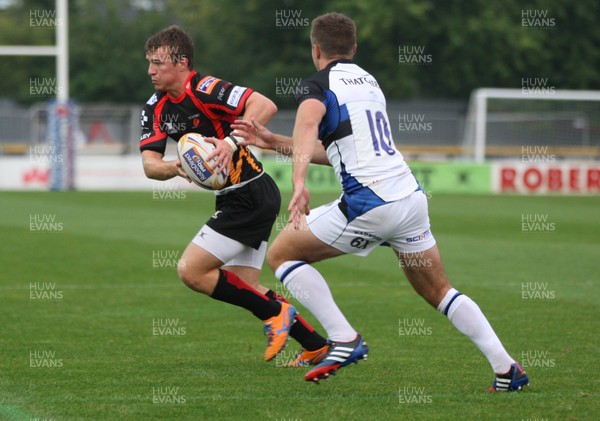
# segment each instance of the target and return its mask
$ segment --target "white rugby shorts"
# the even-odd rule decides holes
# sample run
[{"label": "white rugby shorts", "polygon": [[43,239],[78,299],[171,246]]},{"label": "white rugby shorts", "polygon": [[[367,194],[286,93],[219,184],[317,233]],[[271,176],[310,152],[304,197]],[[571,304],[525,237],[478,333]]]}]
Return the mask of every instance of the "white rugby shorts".
[{"label": "white rugby shorts", "polygon": [[243,266],[250,267],[261,270],[265,258],[267,247],[267,241],[262,241],[258,249],[255,249],[223,235],[215,231],[207,225],[204,225],[193,239],[192,242],[196,245],[202,248],[223,262],[225,266]]},{"label": "white rugby shorts", "polygon": [[427,199],[423,191],[419,190],[402,199],[373,208],[350,222],[339,207],[340,199],[312,210],[306,217],[309,229],[319,239],[329,245],[348,254],[366,256],[377,246],[381,244],[388,245],[401,253],[411,253],[424,251],[434,246],[436,242],[431,232]]}]

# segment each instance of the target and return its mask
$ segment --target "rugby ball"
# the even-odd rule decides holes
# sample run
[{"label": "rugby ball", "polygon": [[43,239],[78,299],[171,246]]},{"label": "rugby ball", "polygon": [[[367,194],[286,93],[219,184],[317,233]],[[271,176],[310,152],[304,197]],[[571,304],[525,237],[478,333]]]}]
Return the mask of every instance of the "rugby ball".
[{"label": "rugby ball", "polygon": [[214,145],[205,141],[203,136],[197,133],[187,133],[179,139],[177,149],[182,168],[191,180],[197,185],[208,190],[220,190],[227,183],[229,168],[224,169],[217,173],[215,169],[215,157],[209,161],[206,160],[207,156],[215,149]]}]

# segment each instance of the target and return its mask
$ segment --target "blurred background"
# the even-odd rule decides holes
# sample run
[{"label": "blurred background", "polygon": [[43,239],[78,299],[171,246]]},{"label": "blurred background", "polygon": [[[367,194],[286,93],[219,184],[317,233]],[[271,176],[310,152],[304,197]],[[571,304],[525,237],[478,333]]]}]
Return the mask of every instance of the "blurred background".
[{"label": "blurred background", "polygon": [[[138,148],[141,107],[152,94],[143,47],[148,36],[169,25],[178,24],[193,37],[196,46],[195,69],[259,91],[272,99],[281,110],[269,126],[276,132],[291,134],[295,110],[294,93],[301,79],[315,72],[310,56],[309,26],[312,18],[329,11],[341,11],[356,21],[359,47],[355,61],[374,75],[387,96],[389,124],[395,141],[425,186],[435,192],[600,193],[600,74],[600,3],[594,0],[504,1],[469,0],[461,1],[387,0],[300,1],[232,0],[209,1],[167,0],[74,0],[68,2],[68,26],[58,19],[55,0],[0,0],[0,46],[53,46],[61,26],[68,27],[69,109],[69,141],[73,149],[71,183],[52,182],[52,166],[69,167],[69,155],[50,134],[56,131],[56,109],[48,106],[60,93],[55,56],[3,55],[0,67],[0,189],[151,189],[154,185],[142,175]],[[283,157],[265,156],[265,165],[286,183],[289,164]],[[317,175],[320,187],[338,189],[334,179]]]}]

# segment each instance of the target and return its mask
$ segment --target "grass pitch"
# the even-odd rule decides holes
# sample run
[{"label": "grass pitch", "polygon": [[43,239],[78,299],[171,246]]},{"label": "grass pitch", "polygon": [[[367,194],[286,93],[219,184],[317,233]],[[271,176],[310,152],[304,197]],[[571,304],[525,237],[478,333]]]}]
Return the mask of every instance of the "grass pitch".
[{"label": "grass pitch", "polygon": [[[304,370],[279,367],[298,347],[291,341],[278,362],[262,362],[265,342],[261,323],[244,310],[190,292],[176,277],[176,261],[201,224],[212,214],[214,199],[210,194],[96,193],[1,193],[0,198],[0,420],[54,419],[59,420],[238,419],[243,420],[402,419],[596,419],[600,411],[599,331],[600,263],[600,197],[433,196],[430,200],[432,227],[453,285],[477,301],[512,356],[523,363],[532,385],[520,394],[494,394],[486,392],[494,377],[487,362],[472,343],[413,292],[389,249],[381,247],[366,258],[347,256],[318,264],[342,310],[370,344],[369,360],[343,369],[332,379],[317,386],[303,381]],[[273,275],[265,268],[263,285],[282,291]],[[313,195],[313,206],[332,200],[335,196]],[[307,311],[301,312],[308,320],[315,321]],[[281,229],[283,216],[275,227]]]}]

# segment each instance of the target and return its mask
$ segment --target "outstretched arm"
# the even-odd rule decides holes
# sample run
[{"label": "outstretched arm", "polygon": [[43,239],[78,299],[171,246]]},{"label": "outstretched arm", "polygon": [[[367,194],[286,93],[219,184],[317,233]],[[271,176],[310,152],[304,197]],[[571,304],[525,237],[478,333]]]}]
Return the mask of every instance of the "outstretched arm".
[{"label": "outstretched arm", "polygon": [[[292,138],[284,135],[273,133],[255,119],[249,121],[243,120],[236,120],[231,126],[234,130],[233,135],[243,138],[244,140],[239,142],[240,145],[253,145],[263,149],[268,149],[287,156],[292,156],[293,150]],[[327,165],[331,165],[329,161],[325,150],[319,141],[315,147],[311,162],[316,164]]]}]

